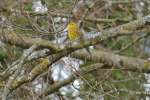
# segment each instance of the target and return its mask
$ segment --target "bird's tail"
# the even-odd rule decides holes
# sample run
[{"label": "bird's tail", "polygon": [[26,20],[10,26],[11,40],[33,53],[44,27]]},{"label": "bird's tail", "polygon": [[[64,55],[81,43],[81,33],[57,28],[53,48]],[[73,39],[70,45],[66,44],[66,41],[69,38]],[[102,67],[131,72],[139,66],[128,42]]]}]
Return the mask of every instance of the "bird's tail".
[{"label": "bird's tail", "polygon": [[88,53],[89,57],[92,58],[92,55],[88,48],[85,48]]}]

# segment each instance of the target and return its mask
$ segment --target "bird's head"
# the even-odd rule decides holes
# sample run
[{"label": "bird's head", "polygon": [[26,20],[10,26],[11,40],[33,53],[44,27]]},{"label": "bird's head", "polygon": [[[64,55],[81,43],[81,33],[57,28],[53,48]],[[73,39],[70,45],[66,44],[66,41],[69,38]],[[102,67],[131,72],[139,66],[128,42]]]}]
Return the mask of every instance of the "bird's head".
[{"label": "bird's head", "polygon": [[72,22],[72,23],[69,24],[69,27],[78,27],[78,25],[77,24]]}]

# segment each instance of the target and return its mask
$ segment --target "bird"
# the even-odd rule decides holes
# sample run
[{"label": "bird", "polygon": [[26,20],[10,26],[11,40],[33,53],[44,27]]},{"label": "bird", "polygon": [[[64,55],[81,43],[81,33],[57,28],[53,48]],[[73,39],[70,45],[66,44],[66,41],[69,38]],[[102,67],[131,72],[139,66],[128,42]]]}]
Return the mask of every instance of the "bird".
[{"label": "bird", "polygon": [[[80,29],[76,23],[73,22],[69,24],[68,29],[68,35],[69,39],[73,41],[75,38],[84,37],[84,35],[82,31]],[[86,49],[88,53],[90,58],[92,58],[92,56],[88,48],[84,48]]]}]

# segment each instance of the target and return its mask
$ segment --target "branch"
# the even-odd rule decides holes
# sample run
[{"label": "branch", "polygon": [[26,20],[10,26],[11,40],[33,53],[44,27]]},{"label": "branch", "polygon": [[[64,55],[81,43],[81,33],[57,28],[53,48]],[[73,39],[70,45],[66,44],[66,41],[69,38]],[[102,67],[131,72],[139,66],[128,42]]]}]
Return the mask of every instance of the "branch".
[{"label": "branch", "polygon": [[[108,23],[115,22],[121,22],[119,21],[124,22],[128,22],[132,20],[128,19],[124,19],[120,18],[116,19],[108,19],[96,18],[84,17],[83,19],[87,21],[98,22]],[[22,13],[31,15],[36,16],[34,15],[39,16],[44,16],[48,14],[46,13],[39,13],[32,11],[22,11],[22,12],[19,10],[15,10],[11,9],[11,12],[18,13]],[[70,16],[72,19],[73,15],[67,14],[58,13],[52,12],[48,12],[49,14],[50,15],[54,17],[63,17],[68,18]],[[5,11],[9,11],[9,9],[4,7],[0,7]],[[111,4],[113,3],[112,1]]]},{"label": "branch", "polygon": [[28,49],[28,51],[23,54],[19,61],[18,65],[17,66],[16,65],[17,69],[14,74],[10,77],[7,83],[4,88],[4,90],[2,96],[2,100],[6,100],[6,98],[10,91],[11,90],[10,87],[13,83],[13,82],[19,74],[23,66],[24,62],[28,55],[32,53],[37,47],[38,49],[38,44],[36,44],[32,46]]},{"label": "branch", "polygon": [[[27,57],[24,63],[25,64],[28,62],[32,62],[34,60],[41,58],[45,58],[47,56],[47,52],[49,52],[49,49],[43,49],[45,50],[36,51],[30,54],[31,55]],[[0,79],[0,83],[1,82],[13,74],[16,69],[17,71],[17,67],[16,67],[19,62],[19,60],[18,60],[14,62],[12,62],[14,63],[5,70],[4,69],[2,74],[1,72],[1,76],[2,78]]]},{"label": "branch", "polygon": [[40,48],[45,48],[45,47],[51,50],[52,51],[56,51],[56,49],[54,45],[56,45],[56,44],[49,41],[47,41],[36,39],[33,38],[20,35],[19,36],[9,35],[7,33],[3,33],[6,35],[1,35],[0,37],[1,41],[5,42],[3,43],[8,43],[9,44],[18,46],[24,48],[28,48],[37,43],[39,44]]},{"label": "branch", "polygon": [[[113,54],[100,51],[94,50],[90,50],[93,52],[91,52],[93,56],[93,58],[95,58],[94,62],[99,62],[104,63],[108,62],[108,64],[106,66],[112,67],[115,63],[115,67],[123,70],[129,70],[136,71],[145,72],[149,73],[150,71],[148,68],[149,68],[150,64],[150,63],[146,62],[146,60],[141,59],[137,59],[129,57],[128,58],[126,57]],[[11,91],[15,89],[25,83],[30,82],[28,81],[33,81],[35,78],[46,70],[47,70],[47,68],[60,59],[64,56],[62,53],[58,53],[60,54],[57,54],[52,57],[49,56],[45,59],[44,59],[42,63],[38,65],[27,75],[20,77],[17,78],[14,82],[11,87]],[[77,55],[77,57],[84,59],[88,55],[83,51],[85,50],[80,50],[81,52],[76,51],[76,52],[73,53],[76,55]],[[96,66],[99,66],[99,63],[95,64],[94,63],[94,68],[99,68]],[[87,67],[91,68],[93,66],[91,65]],[[100,68],[105,68],[106,70],[106,67],[104,66]],[[70,52],[72,51],[68,52],[68,55]],[[69,82],[71,82],[70,80]],[[57,87],[56,89],[58,89]]]},{"label": "branch", "polygon": [[[64,49],[61,48],[65,48],[68,47],[68,49],[73,48],[71,49],[76,49],[76,50],[80,49],[84,47],[86,47],[100,43],[110,38],[114,38],[120,36],[128,34],[129,33],[122,32],[125,31],[131,31],[136,29],[146,24],[146,22],[149,22],[150,20],[150,15],[148,15],[144,17],[134,21],[129,22],[131,23],[124,24],[120,26],[113,28],[107,29],[106,31],[108,32],[99,32],[95,35],[94,33],[93,36],[86,38],[83,39],[83,41],[79,41],[79,40],[73,43],[62,45],[58,45],[55,47],[53,47],[54,43],[49,42],[51,43],[49,44],[46,40],[46,44],[43,40],[41,40],[40,44],[41,42],[44,46],[46,48],[50,48],[55,50],[53,51],[60,52]],[[8,34],[7,39],[6,41],[3,36],[0,36],[1,40],[6,43],[8,42],[8,43],[19,46],[27,48],[28,47],[29,47],[38,41],[40,40],[36,40],[28,37],[23,36],[19,36],[21,37],[25,40],[27,40],[27,44],[29,45],[26,45],[23,41],[21,42],[21,39],[19,37],[11,36],[13,35],[9,35]],[[57,48],[58,50],[55,49]],[[19,40],[20,42],[18,42]],[[43,44],[44,42],[45,44]],[[74,45],[75,44],[77,45]],[[72,46],[73,45],[75,46]]]},{"label": "branch", "polygon": [[74,72],[74,74],[69,77],[70,78],[64,79],[64,80],[53,84],[52,87],[47,87],[47,89],[39,94],[39,96],[41,99],[44,95],[44,97],[48,95],[53,93],[58,90],[63,86],[69,85],[72,81],[73,82],[77,77],[78,79],[80,75],[84,75],[90,73],[88,72],[92,72],[96,70],[97,70],[103,66],[104,65],[100,65],[99,63],[99,66],[95,65],[88,66],[83,68],[83,69],[78,70],[80,71]]},{"label": "branch", "polygon": [[[16,89],[23,84],[29,82],[33,81],[37,76],[41,74],[49,68],[52,64],[56,62],[63,57],[64,57],[64,54],[60,53],[57,54],[52,56],[45,57],[47,58],[43,60],[43,62],[38,65],[33,69],[31,71],[28,75],[26,75],[16,78],[15,79],[11,85],[9,89],[9,93],[15,89]],[[72,52],[70,51],[67,52],[68,54]]]},{"label": "branch", "polygon": [[[131,91],[131,90],[127,90],[127,89],[117,89],[118,94],[119,92],[125,92],[132,96],[132,95],[135,96],[135,95],[150,95],[150,92],[145,92],[145,91]],[[96,97],[93,100],[97,100],[105,97],[104,96],[107,96],[107,94],[103,94]],[[110,94],[115,93],[116,91],[109,91],[109,92],[105,92]],[[134,95],[133,95],[134,94]],[[130,98],[131,98],[131,97]]]},{"label": "branch", "polygon": [[138,42],[136,41],[138,41],[143,38],[148,36],[149,34],[150,36],[150,33],[148,32],[140,36],[136,39],[135,39],[129,44],[124,47],[120,48],[122,49],[113,53],[118,54],[122,52],[123,51],[124,51],[130,47],[134,44]]},{"label": "branch", "polygon": [[[150,68],[149,70],[150,65],[150,61],[149,63],[147,60],[135,58],[130,57],[122,56],[115,54],[105,52],[96,50],[90,49],[90,51],[93,57],[93,60],[91,61],[99,63],[104,63],[108,62],[107,67],[108,68],[110,68],[115,65],[115,68],[122,70],[134,71],[138,72],[136,71],[140,72],[145,73],[150,73]],[[76,55],[77,60],[79,58],[84,60],[88,55],[87,54],[83,48],[82,50],[74,52],[73,55]],[[104,68],[106,68],[105,65]],[[89,58],[88,60],[90,60]]]}]

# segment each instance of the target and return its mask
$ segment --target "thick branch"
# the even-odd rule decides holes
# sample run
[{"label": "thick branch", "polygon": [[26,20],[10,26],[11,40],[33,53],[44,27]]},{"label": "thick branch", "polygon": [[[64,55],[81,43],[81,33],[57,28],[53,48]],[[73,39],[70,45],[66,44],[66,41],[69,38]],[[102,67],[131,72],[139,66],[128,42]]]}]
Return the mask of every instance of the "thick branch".
[{"label": "thick branch", "polygon": [[[86,47],[97,44],[110,38],[114,38],[125,34],[127,33],[123,33],[120,31],[129,31],[134,30],[142,26],[148,22],[150,21],[149,18],[150,20],[150,15],[148,15],[144,17],[139,19],[123,25],[119,26],[115,28],[107,29],[107,33],[105,32],[100,32],[95,36],[91,36],[90,38],[88,37],[90,39],[84,38],[83,41],[77,41],[76,45],[74,45],[74,43],[67,44],[63,45],[57,45],[55,49],[55,47],[50,47],[55,44],[51,43],[49,44],[47,41],[46,43],[43,41],[39,43],[42,43],[44,46],[45,48],[49,48],[54,49],[54,51],[58,52],[63,51],[64,47],[65,48],[71,49],[70,48],[74,49],[78,50],[76,49],[82,49],[80,48]],[[28,47],[29,47],[37,42],[37,40],[27,37],[22,37],[23,40],[27,40],[26,43],[28,44],[25,44],[22,40],[22,43],[20,38],[21,37],[11,36],[13,35],[8,35],[7,38],[7,40],[4,39],[3,36],[0,36],[1,40],[4,42],[12,44],[23,47],[27,48]],[[46,44],[43,44],[44,42]],[[20,42],[17,41],[19,41],[20,39]],[[57,51],[56,49],[57,47]]]},{"label": "thick branch", "polygon": [[[115,68],[120,68],[118,69],[122,70],[137,71],[145,73],[150,73],[150,68],[149,70],[150,65],[150,61],[149,63],[147,60],[135,58],[122,56],[115,54],[105,52],[96,50],[90,49],[90,51],[92,55],[93,59],[92,61],[95,62],[100,63],[104,63],[108,62],[107,67],[108,68],[110,68],[115,65]],[[74,52],[73,54],[76,55],[76,58],[79,58],[84,60],[88,55],[87,54],[85,51],[85,49],[82,49],[82,50]],[[106,68],[105,66],[104,68]]]}]

